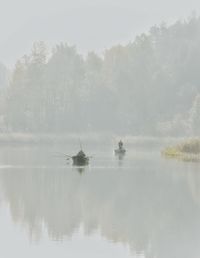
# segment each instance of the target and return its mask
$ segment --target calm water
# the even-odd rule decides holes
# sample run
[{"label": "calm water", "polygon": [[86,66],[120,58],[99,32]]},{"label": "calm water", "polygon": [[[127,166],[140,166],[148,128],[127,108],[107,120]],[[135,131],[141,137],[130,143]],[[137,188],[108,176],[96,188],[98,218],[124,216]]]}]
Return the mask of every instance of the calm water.
[{"label": "calm water", "polygon": [[200,258],[200,164],[183,162],[163,159],[160,155],[160,146],[128,146],[128,152],[124,159],[120,160],[113,156],[113,146],[95,146],[91,143],[85,146],[88,154],[93,156],[90,165],[84,169],[74,167],[57,152],[62,152],[73,154],[78,150],[70,146],[25,146],[1,147],[0,152],[0,257],[5,258],[18,257],[22,258],[33,257],[42,258],[46,257],[93,258],[128,258],[135,257],[158,258]]}]

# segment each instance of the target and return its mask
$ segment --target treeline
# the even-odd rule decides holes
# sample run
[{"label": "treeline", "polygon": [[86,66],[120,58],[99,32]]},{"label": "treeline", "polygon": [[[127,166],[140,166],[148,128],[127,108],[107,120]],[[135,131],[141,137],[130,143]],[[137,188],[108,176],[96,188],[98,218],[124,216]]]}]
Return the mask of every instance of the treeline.
[{"label": "treeline", "polygon": [[161,25],[152,27],[148,34],[143,34],[139,36],[132,42],[125,46],[118,45],[106,50],[102,58],[91,51],[86,57],[80,56],[75,47],[62,43],[48,52],[44,42],[34,43],[31,54],[25,56],[17,61],[10,84],[4,97],[5,104],[1,111],[5,130],[16,132],[48,133],[93,132],[103,132],[124,133],[138,135],[174,135],[197,134],[200,130],[200,18],[193,17],[183,22],[179,21],[170,26]]}]

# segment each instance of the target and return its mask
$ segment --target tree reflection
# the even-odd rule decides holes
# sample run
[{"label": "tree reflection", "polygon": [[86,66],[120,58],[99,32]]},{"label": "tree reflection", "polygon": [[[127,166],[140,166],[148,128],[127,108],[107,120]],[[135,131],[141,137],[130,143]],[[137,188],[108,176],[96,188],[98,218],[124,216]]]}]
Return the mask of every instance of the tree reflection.
[{"label": "tree reflection", "polygon": [[4,191],[5,199],[9,204],[13,220],[25,224],[29,227],[30,234],[40,234],[43,223],[46,227],[50,238],[57,240],[61,240],[65,237],[71,237],[82,225],[86,235],[91,234],[97,230],[104,237],[114,242],[118,242],[128,244],[133,251],[139,253],[144,253],[146,257],[163,257],[180,258],[197,257],[200,252],[199,244],[200,230],[200,222],[199,191],[200,179],[199,175],[189,171],[176,178],[177,172],[172,173],[162,170],[158,167],[153,171],[147,169],[139,170],[128,170],[123,173],[117,173],[111,169],[103,172],[95,170],[90,173],[86,170],[82,177],[73,170],[59,169],[21,169],[17,171],[8,170],[0,174],[0,180]]}]

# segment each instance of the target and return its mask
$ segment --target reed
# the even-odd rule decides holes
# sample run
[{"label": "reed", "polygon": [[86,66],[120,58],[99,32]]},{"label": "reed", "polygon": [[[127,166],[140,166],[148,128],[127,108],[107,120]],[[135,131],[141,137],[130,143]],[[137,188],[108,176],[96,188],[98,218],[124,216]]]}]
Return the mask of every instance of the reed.
[{"label": "reed", "polygon": [[162,151],[162,155],[166,156],[164,157],[180,159],[186,161],[200,161],[200,139],[190,139],[185,141],[184,141],[174,146],[170,146],[166,148]]}]

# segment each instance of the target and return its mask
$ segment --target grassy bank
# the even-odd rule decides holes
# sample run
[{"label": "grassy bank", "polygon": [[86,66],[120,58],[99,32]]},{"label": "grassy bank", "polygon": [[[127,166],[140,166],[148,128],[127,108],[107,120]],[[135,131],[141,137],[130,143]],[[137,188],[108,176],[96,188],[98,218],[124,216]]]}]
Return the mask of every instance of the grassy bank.
[{"label": "grassy bank", "polygon": [[199,138],[197,139],[192,139],[186,140],[176,145],[168,147],[162,151],[162,154],[166,157],[170,158],[174,158],[183,160],[188,161],[200,161],[200,140]]}]

